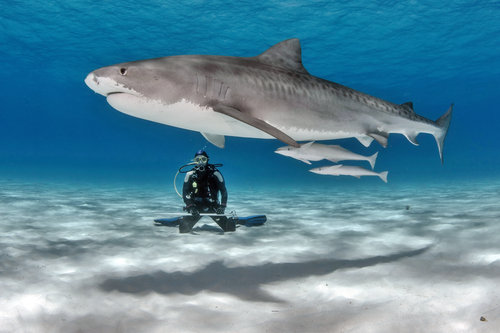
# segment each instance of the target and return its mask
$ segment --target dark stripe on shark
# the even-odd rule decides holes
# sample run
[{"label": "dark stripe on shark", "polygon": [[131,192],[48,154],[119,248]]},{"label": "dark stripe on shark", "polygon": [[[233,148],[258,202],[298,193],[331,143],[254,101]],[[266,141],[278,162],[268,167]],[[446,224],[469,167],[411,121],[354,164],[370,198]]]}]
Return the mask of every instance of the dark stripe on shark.
[{"label": "dark stripe on shark", "polygon": [[236,119],[247,124],[256,128],[266,133],[291,146],[299,148],[300,146],[294,139],[289,136],[278,129],[272,126],[260,119],[251,116],[233,107],[221,104],[217,104],[213,108],[215,112],[221,113]]}]

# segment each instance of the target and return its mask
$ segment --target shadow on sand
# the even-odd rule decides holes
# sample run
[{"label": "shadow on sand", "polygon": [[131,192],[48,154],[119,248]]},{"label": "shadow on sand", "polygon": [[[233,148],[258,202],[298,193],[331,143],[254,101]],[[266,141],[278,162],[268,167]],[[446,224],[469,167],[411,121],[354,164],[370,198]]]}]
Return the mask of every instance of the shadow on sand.
[{"label": "shadow on sand", "polygon": [[299,263],[269,263],[257,266],[226,267],[222,261],[213,262],[198,271],[185,273],[181,272],[168,273],[163,271],[159,271],[148,274],[119,278],[109,278],[99,285],[101,289],[108,292],[115,291],[134,294],[154,292],[162,294],[172,294],[176,293],[188,295],[193,295],[206,290],[214,292],[230,294],[245,300],[267,302],[285,302],[261,290],[261,285],[282,281],[312,276],[329,274],[339,269],[360,268],[401,260],[419,255],[427,251],[430,247],[415,250],[402,252],[386,256],[377,256],[363,259],[349,260],[325,259]]}]

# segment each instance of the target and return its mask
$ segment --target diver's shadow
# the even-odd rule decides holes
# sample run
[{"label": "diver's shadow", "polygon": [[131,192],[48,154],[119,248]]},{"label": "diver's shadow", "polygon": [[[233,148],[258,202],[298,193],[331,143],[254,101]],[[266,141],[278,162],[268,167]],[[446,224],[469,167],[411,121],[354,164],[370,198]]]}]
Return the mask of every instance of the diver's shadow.
[{"label": "diver's shadow", "polygon": [[339,269],[360,268],[377,265],[377,264],[393,262],[422,254],[428,250],[430,246],[417,250],[407,251],[385,256],[378,256],[361,259],[351,260],[326,259],[297,263],[270,263],[254,266],[227,267],[222,261],[216,261],[194,272],[171,272],[157,271],[152,273],[118,278],[109,278],[100,284],[101,289],[109,292],[116,291],[134,294],[153,292],[164,294],[177,294],[193,295],[206,290],[214,292],[229,294],[245,300],[267,302],[284,302],[261,289],[262,285],[299,278],[329,274]]}]

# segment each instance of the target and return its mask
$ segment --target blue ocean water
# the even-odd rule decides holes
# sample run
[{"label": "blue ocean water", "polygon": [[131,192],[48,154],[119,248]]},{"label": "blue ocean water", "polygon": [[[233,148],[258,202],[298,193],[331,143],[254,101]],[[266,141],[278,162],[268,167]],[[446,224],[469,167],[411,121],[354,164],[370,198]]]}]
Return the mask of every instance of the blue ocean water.
[{"label": "blue ocean water", "polygon": [[[499,6],[497,1],[447,1],[438,5],[428,2],[355,1],[331,3],[327,1],[293,2],[268,1],[258,4],[243,2],[232,5],[222,1],[192,1],[186,2],[152,1],[145,4],[132,1],[97,3],[89,1],[54,1],[39,4],[28,1],[15,1],[1,4],[0,69],[4,77],[1,91],[3,104],[0,121],[0,154],[2,174],[17,177],[105,180],[112,178],[118,181],[156,182],[190,159],[195,151],[206,146],[213,159],[225,164],[225,175],[234,183],[288,183],[292,179],[295,184],[328,183],[332,186],[361,183],[357,179],[331,178],[310,174],[305,164],[272,153],[282,144],[276,140],[228,138],[226,149],[221,150],[207,143],[200,134],[129,117],[111,108],[102,97],[93,93],[82,81],[93,69],[121,62],[180,54],[210,54],[240,56],[256,55],[282,40],[295,37],[301,40],[304,65],[312,74],[397,103],[413,101],[416,113],[435,120],[454,102],[455,110],[445,146],[445,164],[441,167],[434,139],[423,133],[419,138],[421,145],[416,148],[400,135],[392,134],[386,150],[375,143],[367,149],[354,140],[347,140],[345,146],[364,154],[380,151],[377,170],[389,170],[390,183],[425,180],[498,178],[498,96],[500,79]],[[362,183],[378,182],[365,178]]]},{"label": "blue ocean water", "polygon": [[[17,0],[0,3],[0,215],[0,332],[163,332],[168,331],[205,332],[367,332],[495,332],[500,323],[498,226],[500,194],[499,106],[500,84],[500,3],[496,1],[238,1],[53,1],[39,2]],[[379,151],[375,171],[389,170],[388,185],[376,177],[330,177],[309,173],[310,165],[274,153],[281,141],[226,137],[226,149],[215,148],[198,133],[133,118],[111,108],[103,97],[92,92],[83,81],[88,73],[100,67],[128,61],[183,54],[252,56],[287,38],[300,38],[304,65],[311,74],[396,103],[413,102],[416,113],[435,120],[454,102],[455,108],[441,163],[433,137],[422,134],[416,147],[400,135],[391,134],[387,149],[374,143],[367,149],[354,139],[328,141],[367,156]],[[239,228],[234,234],[222,234],[209,219],[200,221],[193,234],[179,235],[174,228],[152,226],[152,220],[183,207],[172,186],[177,168],[190,161],[194,152],[205,146],[213,162],[220,162],[229,192],[229,208],[240,215],[267,214],[268,225],[258,228]]]}]

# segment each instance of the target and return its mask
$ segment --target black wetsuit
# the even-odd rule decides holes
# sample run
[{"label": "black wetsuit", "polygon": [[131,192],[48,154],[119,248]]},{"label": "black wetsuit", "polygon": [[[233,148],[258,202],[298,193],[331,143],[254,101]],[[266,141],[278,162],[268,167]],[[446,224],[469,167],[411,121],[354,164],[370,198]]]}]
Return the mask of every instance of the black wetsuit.
[{"label": "black wetsuit", "polygon": [[[195,212],[204,213],[216,213],[217,208],[221,207],[225,208],[228,196],[226,187],[221,173],[215,166],[208,164],[203,167],[196,167],[187,173],[185,179],[183,187],[183,199],[186,205],[186,210],[191,213]],[[193,215],[184,217],[181,221],[178,229],[182,233],[190,232],[194,225],[198,222],[201,216],[195,213]],[[235,221],[224,216],[212,216],[212,219],[225,231],[235,231]],[[219,204],[218,197],[219,191],[221,196]]]}]

